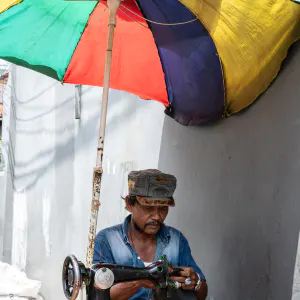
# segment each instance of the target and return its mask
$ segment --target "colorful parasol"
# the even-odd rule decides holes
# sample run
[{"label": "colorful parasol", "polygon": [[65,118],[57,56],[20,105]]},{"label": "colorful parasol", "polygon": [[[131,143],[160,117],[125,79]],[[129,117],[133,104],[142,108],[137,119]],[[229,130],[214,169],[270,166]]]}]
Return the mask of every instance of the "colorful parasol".
[{"label": "colorful parasol", "polygon": [[[199,124],[215,120],[239,111],[253,102],[268,86],[276,76],[290,45],[300,37],[300,7],[291,1],[280,0],[276,1],[268,0],[249,2],[234,0],[197,0],[126,0],[121,2],[117,15],[118,26],[115,33],[110,88],[127,91],[145,99],[152,99],[160,102],[167,108],[165,112],[183,125]],[[60,0],[2,0],[0,4],[0,19],[1,38],[0,57],[12,62],[32,69],[67,83],[103,86],[108,16],[106,1],[75,1],[71,2]]]}]

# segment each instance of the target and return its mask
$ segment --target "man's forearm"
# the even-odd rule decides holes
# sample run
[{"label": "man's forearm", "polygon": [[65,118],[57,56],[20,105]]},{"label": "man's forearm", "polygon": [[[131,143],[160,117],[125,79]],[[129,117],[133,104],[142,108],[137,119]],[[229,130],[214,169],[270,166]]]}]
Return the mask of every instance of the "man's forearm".
[{"label": "man's forearm", "polygon": [[141,281],[132,281],[130,282],[126,282],[117,284],[112,287],[110,291],[110,296],[111,300],[127,300],[135,294],[142,286]]},{"label": "man's forearm", "polygon": [[206,281],[203,281],[201,284],[201,285],[200,289],[196,292],[194,294],[197,300],[205,300],[207,298],[208,292],[208,287]]}]

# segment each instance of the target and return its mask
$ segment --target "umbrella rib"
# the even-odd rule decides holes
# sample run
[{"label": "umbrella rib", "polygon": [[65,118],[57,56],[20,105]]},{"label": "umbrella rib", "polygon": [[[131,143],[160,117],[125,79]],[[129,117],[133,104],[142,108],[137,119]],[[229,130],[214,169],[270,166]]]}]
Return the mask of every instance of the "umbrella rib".
[{"label": "umbrella rib", "polygon": [[[191,20],[190,20],[183,22],[169,23],[157,22],[146,18],[141,16],[130,9],[121,3],[120,6],[124,8],[128,11],[132,13],[134,15],[150,23],[163,26],[175,26],[188,24],[200,20],[197,17]],[[136,5],[139,7],[137,3],[135,0]],[[142,25],[144,26],[145,25],[141,24]],[[122,11],[124,12],[123,9]],[[131,18],[133,19],[132,16]],[[138,22],[137,19],[136,21]]]},{"label": "umbrella rib", "polygon": [[148,29],[149,29],[149,27],[143,24],[139,21],[135,19],[131,16],[125,11],[120,7],[119,9],[127,16],[132,19],[132,20],[136,22],[140,25]]},{"label": "umbrella rib", "polygon": [[[188,24],[199,20],[197,17],[195,18],[184,22],[170,23],[157,22],[146,18],[136,13],[121,3],[119,9],[127,16],[140,25],[148,29],[150,28],[128,14],[128,13],[129,12],[136,16],[137,17],[146,21],[153,24],[164,26],[175,26]],[[92,22],[93,23],[88,23],[87,26],[89,26],[95,23],[96,23],[97,19]],[[128,12],[122,9],[122,8],[126,9]],[[139,7],[136,1],[135,2],[138,7]],[[108,8],[106,7],[105,7],[104,11]]]}]

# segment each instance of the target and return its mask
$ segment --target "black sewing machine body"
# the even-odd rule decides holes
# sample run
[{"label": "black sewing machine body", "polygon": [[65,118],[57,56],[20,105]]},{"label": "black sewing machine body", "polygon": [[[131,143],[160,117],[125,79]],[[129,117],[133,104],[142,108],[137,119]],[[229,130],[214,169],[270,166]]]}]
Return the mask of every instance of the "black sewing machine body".
[{"label": "black sewing machine body", "polygon": [[[181,269],[170,265],[165,257],[145,268],[137,268],[117,265],[100,263],[92,265],[90,268],[85,268],[84,263],[78,262],[74,255],[69,255],[65,260],[63,267],[62,278],[64,292],[67,299],[74,300],[77,298],[79,291],[85,283],[87,300],[110,300],[110,289],[113,284],[137,280],[151,280],[156,282],[158,288],[153,291],[153,299],[158,300],[173,299],[171,300],[195,299],[193,293],[175,289],[175,283],[169,278],[172,276],[178,276]],[[171,267],[173,273],[168,273]]]}]

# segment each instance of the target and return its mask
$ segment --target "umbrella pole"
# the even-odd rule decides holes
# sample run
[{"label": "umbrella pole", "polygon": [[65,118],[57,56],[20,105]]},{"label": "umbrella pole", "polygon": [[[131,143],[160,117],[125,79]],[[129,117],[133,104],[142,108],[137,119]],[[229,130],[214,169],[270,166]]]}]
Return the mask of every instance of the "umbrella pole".
[{"label": "umbrella pole", "polygon": [[106,60],[104,78],[100,123],[100,130],[98,140],[96,168],[94,168],[93,177],[93,185],[92,196],[91,211],[89,231],[87,252],[86,259],[86,265],[88,266],[92,265],[93,258],[94,252],[94,245],[96,233],[97,226],[97,222],[99,206],[101,205],[100,200],[100,192],[102,175],[103,171],[102,167],[103,163],[103,158],[104,142],[106,122],[108,100],[111,68],[113,44],[114,32],[116,24],[116,19],[117,11],[120,5],[120,0],[108,0],[107,3],[109,9],[108,36],[108,42],[106,56]]}]

